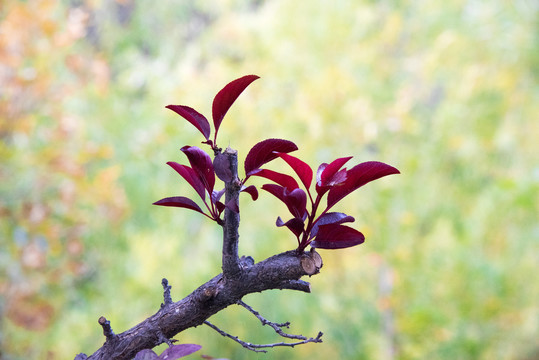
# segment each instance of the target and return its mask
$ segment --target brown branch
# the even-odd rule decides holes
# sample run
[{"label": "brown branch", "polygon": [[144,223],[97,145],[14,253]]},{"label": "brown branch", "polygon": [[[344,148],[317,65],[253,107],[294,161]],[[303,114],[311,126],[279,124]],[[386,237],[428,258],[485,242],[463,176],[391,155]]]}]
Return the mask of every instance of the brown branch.
[{"label": "brown branch", "polygon": [[102,347],[89,357],[88,360],[100,360],[111,359],[124,360],[131,359],[140,351],[144,349],[150,349],[162,343],[189,328],[203,324],[209,317],[229,306],[236,303],[248,294],[273,289],[288,289],[306,292],[310,292],[310,284],[299,279],[303,276],[308,275],[302,267],[300,259],[295,251],[289,251],[271,257],[242,270],[237,278],[225,278],[221,273],[198,288],[185,298],[177,302],[173,302],[162,307],[153,315],[131,329],[107,339]]}]

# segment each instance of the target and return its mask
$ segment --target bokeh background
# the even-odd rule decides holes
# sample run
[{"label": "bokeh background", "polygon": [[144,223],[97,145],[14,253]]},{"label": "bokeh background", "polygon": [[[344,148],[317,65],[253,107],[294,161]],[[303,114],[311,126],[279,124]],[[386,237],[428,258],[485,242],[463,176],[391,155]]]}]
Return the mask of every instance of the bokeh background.
[{"label": "bokeh background", "polygon": [[[376,159],[398,167],[403,174],[378,180],[350,196],[338,208],[356,217],[355,227],[364,232],[368,241],[359,247],[340,251],[321,251],[326,263],[321,274],[311,278],[313,294],[274,290],[243,299],[272,321],[292,321],[291,332],[312,336],[323,330],[325,343],[270,350],[269,359],[539,359],[539,84],[539,4],[531,0],[328,1],[242,0],[212,1],[50,0],[2,0],[0,10],[0,359],[72,359],[78,352],[92,353],[105,341],[96,319],[104,314],[120,333],[157,311],[162,300],[161,278],[168,278],[176,301],[220,271],[220,228],[187,210],[154,207],[151,203],[165,196],[193,194],[190,189],[165,163],[185,160],[178,148],[199,143],[203,139],[194,128],[164,107],[169,104],[188,104],[210,117],[212,97],[229,81],[252,72],[262,77],[244,92],[225,118],[220,134],[221,145],[237,148],[242,159],[253,144],[270,136],[290,139],[301,147],[296,154],[316,168],[319,163],[353,154],[355,163]],[[296,246],[288,231],[274,227],[276,215],[287,215],[284,207],[268,194],[255,202],[243,198],[240,251],[259,260]],[[210,319],[215,324],[249,342],[277,342],[281,339],[244,310],[233,306]],[[232,359],[253,359],[255,355],[204,326],[179,334],[178,342],[202,344],[201,354]]]}]

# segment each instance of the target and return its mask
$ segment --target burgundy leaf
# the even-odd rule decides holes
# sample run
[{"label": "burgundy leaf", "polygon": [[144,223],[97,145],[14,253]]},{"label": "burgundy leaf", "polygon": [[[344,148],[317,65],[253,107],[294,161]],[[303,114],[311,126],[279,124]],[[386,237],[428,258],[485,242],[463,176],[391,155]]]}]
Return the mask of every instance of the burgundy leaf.
[{"label": "burgundy leaf", "polygon": [[170,197],[164,198],[158,201],[153,203],[153,205],[156,205],[172,207],[177,207],[190,209],[204,214],[201,208],[192,200],[188,198],[181,196],[177,196],[175,197]]},{"label": "burgundy leaf", "polygon": [[288,229],[292,231],[292,232],[298,239],[303,232],[304,228],[304,223],[303,219],[299,218],[293,218],[286,222],[286,223],[279,217],[278,216],[276,223],[278,227],[286,226]]},{"label": "burgundy leaf", "polygon": [[307,214],[306,206],[307,202],[307,197],[305,191],[299,188],[289,191],[285,187],[284,196],[284,200],[286,205],[293,216],[298,218],[305,219]]},{"label": "burgundy leaf", "polygon": [[215,183],[215,175],[211,158],[206,152],[199,148],[194,146],[185,146],[181,148],[181,151],[185,153],[190,163],[192,168],[196,173],[204,185],[205,189],[211,194],[213,190]]},{"label": "burgundy leaf", "polygon": [[313,237],[317,235],[319,226],[330,224],[340,224],[348,222],[353,222],[356,220],[352,216],[339,212],[328,212],[319,217],[315,222],[310,232],[310,237]]},{"label": "burgundy leaf", "polygon": [[223,212],[226,207],[221,201],[217,201],[215,204],[217,208],[219,216],[222,212]]},{"label": "burgundy leaf", "polygon": [[327,208],[329,208],[346,196],[355,190],[371,181],[375,180],[388,175],[401,173],[395,168],[382,162],[372,161],[368,161],[357,165],[347,171],[347,179],[342,185],[331,188],[329,192],[327,203]]},{"label": "burgundy leaf", "polygon": [[169,105],[165,107],[175,112],[184,118],[196,127],[203,135],[208,142],[211,130],[209,123],[207,119],[203,115],[199,113],[195,110],[187,106],[181,105]]},{"label": "burgundy leaf", "polygon": [[333,249],[338,249],[350,247],[363,243],[365,239],[362,233],[348,226],[336,224],[319,225],[318,235],[310,244],[312,248]]},{"label": "burgundy leaf", "polygon": [[229,182],[233,179],[233,175],[230,167],[230,163],[227,156],[224,154],[220,153],[215,156],[213,163],[214,171],[218,178],[224,182]]},{"label": "burgundy leaf", "polygon": [[199,178],[193,169],[187,166],[179,164],[175,162],[166,162],[170,166],[188,182],[195,190],[203,201],[205,198],[205,190],[204,185]]},{"label": "burgundy leaf", "polygon": [[296,173],[304,185],[307,190],[309,189],[312,181],[313,172],[310,166],[301,160],[293,156],[289,155],[285,153],[278,153],[279,156],[289,164]]},{"label": "burgundy leaf", "polygon": [[278,157],[278,153],[288,153],[297,150],[298,148],[293,142],[281,139],[266,139],[253,146],[247,155],[244,164],[246,176],[249,177],[253,171],[259,169],[261,166]]},{"label": "burgundy leaf", "polygon": [[262,189],[267,191],[278,198],[279,199],[284,203],[286,203],[284,197],[285,188],[282,186],[274,184],[266,184],[262,186]]},{"label": "burgundy leaf", "polygon": [[258,198],[258,192],[255,186],[253,185],[247,186],[249,187],[242,186],[241,192],[246,192],[251,195],[253,201],[256,201]]},{"label": "burgundy leaf", "polygon": [[271,184],[266,184],[262,186],[262,189],[269,192],[275,196],[285,204],[288,208],[291,214],[295,217],[304,219],[306,217],[307,213],[306,207],[307,199],[306,193],[301,189],[297,188],[292,191],[288,191],[285,187],[279,185]]},{"label": "burgundy leaf", "polygon": [[202,347],[196,344],[181,344],[177,345],[173,345],[164,350],[159,357],[159,359],[164,360],[175,360],[184,357],[193,353],[201,349]]},{"label": "burgundy leaf", "polygon": [[317,177],[316,190],[318,194],[324,194],[331,187],[341,183],[346,180],[346,171],[344,170],[339,171],[344,164],[353,157],[343,157],[335,160],[329,164],[324,163],[320,165],[317,171]]},{"label": "burgundy leaf", "polygon": [[214,190],[212,193],[211,199],[213,203],[215,203],[220,200],[222,196],[225,192],[225,189],[223,189],[218,191]]},{"label": "burgundy leaf", "polygon": [[286,188],[291,191],[299,187],[295,179],[291,176],[274,171],[266,169],[259,169],[259,170],[252,172],[250,176],[258,176],[266,178],[273,181],[278,184]]},{"label": "burgundy leaf", "polygon": [[249,85],[259,77],[255,75],[248,75],[232,81],[228,84],[215,96],[212,107],[212,113],[215,130],[215,138],[217,137],[217,133],[224,117],[228,110],[238,97],[245,89]]},{"label": "burgundy leaf", "polygon": [[133,360],[156,360],[161,358],[152,350],[150,349],[145,349],[138,352]]}]

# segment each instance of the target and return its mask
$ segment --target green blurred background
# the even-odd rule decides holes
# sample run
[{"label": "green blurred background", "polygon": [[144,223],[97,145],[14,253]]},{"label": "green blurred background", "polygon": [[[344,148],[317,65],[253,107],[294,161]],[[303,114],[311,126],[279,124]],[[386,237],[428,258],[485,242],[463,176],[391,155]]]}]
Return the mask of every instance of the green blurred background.
[{"label": "green blurred background", "polygon": [[[164,162],[185,160],[178,148],[186,144],[195,145],[203,139],[195,129],[163,106],[185,103],[210,117],[212,97],[229,81],[252,72],[262,77],[243,93],[225,119],[220,136],[221,144],[237,148],[242,159],[253,144],[267,137],[289,138],[301,147],[296,154],[313,165],[352,154],[355,162],[378,159],[397,167],[403,173],[374,182],[349,197],[337,208],[356,217],[355,226],[368,236],[364,245],[341,251],[321,251],[325,262],[322,273],[312,278],[312,295],[281,290],[250,295],[243,299],[273,321],[292,321],[291,332],[312,336],[323,330],[325,343],[271,350],[269,355],[259,357],[204,326],[180,333],[178,342],[202,344],[199,354],[238,359],[539,359],[539,140],[539,4],[533,0],[327,1],[259,1],[2,0],[0,10],[0,359],[71,359],[79,352],[92,353],[105,341],[96,319],[104,314],[120,333],[157,311],[162,300],[161,278],[168,278],[176,301],[220,271],[220,229],[203,217],[185,210],[154,207],[151,203],[165,196],[194,194]],[[276,215],[286,215],[286,209],[268,194],[253,202],[243,198],[240,251],[259,260],[296,246],[291,234],[274,226]],[[249,342],[277,342],[281,339],[244,310],[232,306],[211,319],[213,323]]]}]

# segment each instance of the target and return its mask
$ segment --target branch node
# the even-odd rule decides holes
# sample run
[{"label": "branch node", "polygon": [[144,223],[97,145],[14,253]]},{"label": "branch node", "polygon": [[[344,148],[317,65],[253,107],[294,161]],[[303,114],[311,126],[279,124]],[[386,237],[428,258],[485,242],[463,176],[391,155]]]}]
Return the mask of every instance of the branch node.
[{"label": "branch node", "polygon": [[107,343],[108,342],[112,341],[115,339],[116,335],[113,331],[110,325],[110,321],[108,320],[103,316],[101,316],[98,321],[98,323],[102,326],[103,330],[103,333],[106,338]]},{"label": "branch node", "polygon": [[170,339],[167,337],[161,332],[159,332],[158,335],[159,341],[162,343],[166,343],[169,347],[173,345],[173,343],[177,341],[178,340],[172,339]]},{"label": "branch node", "polygon": [[240,264],[243,269],[249,268],[249,267],[253,266],[255,262],[253,257],[242,255],[240,259]]},{"label": "branch node", "polygon": [[162,279],[162,284],[164,291],[164,302],[165,303],[161,304],[161,308],[162,308],[169,305],[173,303],[171,296],[171,287],[168,282],[169,281],[165,278]]},{"label": "branch node", "polygon": [[216,287],[212,286],[206,286],[199,292],[197,298],[199,302],[206,302],[214,298],[218,293],[218,291]]}]

